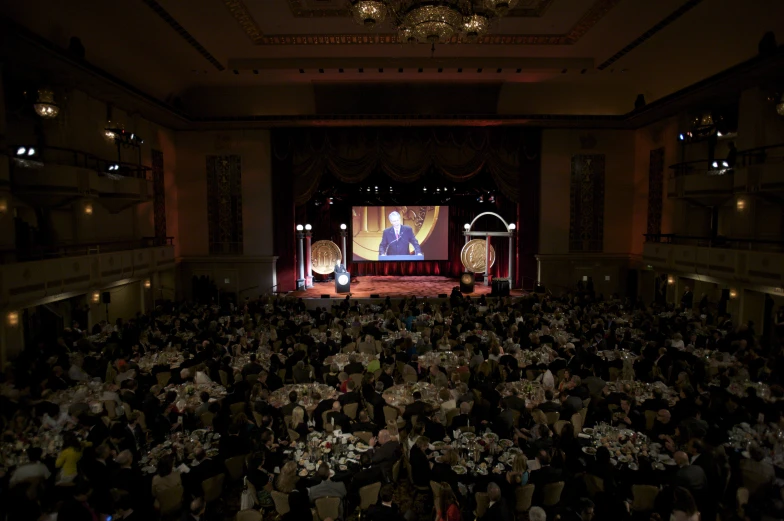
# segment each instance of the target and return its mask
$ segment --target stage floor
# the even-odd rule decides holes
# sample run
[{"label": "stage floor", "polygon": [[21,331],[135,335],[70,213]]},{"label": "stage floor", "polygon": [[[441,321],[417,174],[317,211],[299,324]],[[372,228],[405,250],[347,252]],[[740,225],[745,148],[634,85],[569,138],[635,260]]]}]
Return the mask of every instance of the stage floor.
[{"label": "stage floor", "polygon": [[[440,294],[450,294],[453,287],[459,286],[459,281],[455,278],[440,276],[359,276],[358,281],[351,284],[351,298],[368,298],[372,294],[377,294],[382,298],[389,296],[393,298],[408,296],[427,297],[436,297]],[[345,297],[345,294],[336,294],[333,280],[329,282],[315,282],[314,287],[303,291],[295,291],[289,295],[304,298],[321,298],[321,295],[330,295],[330,297]],[[475,284],[475,292],[470,294],[471,296],[490,295],[492,287],[481,284]],[[521,290],[514,290],[512,296],[521,296],[525,293]]]}]

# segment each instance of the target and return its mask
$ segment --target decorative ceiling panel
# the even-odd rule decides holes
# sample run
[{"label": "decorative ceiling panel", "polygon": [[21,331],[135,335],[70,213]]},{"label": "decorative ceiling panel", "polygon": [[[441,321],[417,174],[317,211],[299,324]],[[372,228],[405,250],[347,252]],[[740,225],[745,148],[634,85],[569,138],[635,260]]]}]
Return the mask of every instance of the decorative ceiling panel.
[{"label": "decorative ceiling panel", "polygon": [[[312,18],[335,17],[350,17],[351,15],[348,9],[346,8],[347,0],[286,0],[292,13],[296,17]],[[553,2],[555,0],[521,0],[515,8],[510,12],[508,16],[517,17],[542,17]]]},{"label": "decorative ceiling panel", "polygon": [[[247,36],[256,45],[338,45],[399,44],[396,34],[367,33],[347,34],[263,34],[243,0],[222,0]],[[622,0],[596,0],[568,32],[560,34],[493,34],[482,37],[471,44],[480,45],[571,45],[578,41]],[[350,16],[342,0],[286,0],[295,17],[327,17]],[[523,0],[513,12],[514,16],[533,17],[541,17],[555,0]],[[455,35],[448,43],[453,44],[468,44]]]}]

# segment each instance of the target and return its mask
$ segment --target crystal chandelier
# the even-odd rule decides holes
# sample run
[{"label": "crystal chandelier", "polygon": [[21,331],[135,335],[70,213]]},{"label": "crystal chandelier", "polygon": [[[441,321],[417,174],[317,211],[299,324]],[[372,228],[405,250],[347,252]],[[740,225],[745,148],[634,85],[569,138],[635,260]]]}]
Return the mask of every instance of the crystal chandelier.
[{"label": "crystal chandelier", "polygon": [[40,117],[49,119],[54,118],[59,114],[59,108],[54,99],[54,95],[52,91],[47,89],[38,89],[38,97],[33,106],[34,110]]},{"label": "crystal chandelier", "polygon": [[349,7],[356,22],[367,27],[374,27],[389,18],[397,29],[399,41],[403,43],[444,43],[457,36],[466,41],[475,41],[488,32],[491,20],[507,15],[519,0],[349,0]]},{"label": "crystal chandelier", "polygon": [[782,116],[784,116],[784,95],[783,93],[780,102],[777,104],[776,109],[778,114]]}]

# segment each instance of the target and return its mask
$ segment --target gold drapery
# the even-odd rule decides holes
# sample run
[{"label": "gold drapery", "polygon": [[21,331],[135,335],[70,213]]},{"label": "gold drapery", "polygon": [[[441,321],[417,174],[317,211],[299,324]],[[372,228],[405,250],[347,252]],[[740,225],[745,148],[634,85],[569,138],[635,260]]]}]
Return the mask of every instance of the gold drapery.
[{"label": "gold drapery", "polygon": [[433,169],[452,182],[467,181],[482,172],[489,174],[502,194],[511,201],[518,202],[520,194],[521,161],[534,159],[539,153],[539,129],[511,127],[381,128],[282,129],[273,131],[273,153],[279,161],[290,160],[294,200],[297,205],[306,203],[317,192],[323,174],[327,172],[343,183],[359,183],[375,173],[382,172],[394,181],[402,183],[412,183]]}]

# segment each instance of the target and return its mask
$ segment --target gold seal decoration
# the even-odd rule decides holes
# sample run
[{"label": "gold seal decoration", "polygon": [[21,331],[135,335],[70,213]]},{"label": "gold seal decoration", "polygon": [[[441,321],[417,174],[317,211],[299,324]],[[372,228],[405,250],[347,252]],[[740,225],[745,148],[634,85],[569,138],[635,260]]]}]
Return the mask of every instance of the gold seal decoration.
[{"label": "gold seal decoration", "polygon": [[[484,273],[486,270],[486,241],[483,239],[473,239],[464,245],[461,251],[461,261],[466,270],[475,273]],[[489,253],[489,267],[493,266],[495,259],[495,253],[494,248],[490,244]]]},{"label": "gold seal decoration", "polygon": [[335,265],[342,262],[342,254],[338,245],[331,241],[327,240],[321,240],[312,244],[311,249],[311,264],[313,272],[323,275],[327,275],[334,272]]}]

